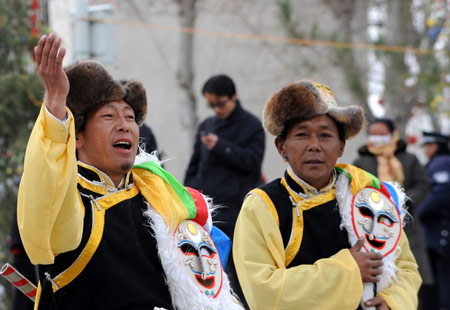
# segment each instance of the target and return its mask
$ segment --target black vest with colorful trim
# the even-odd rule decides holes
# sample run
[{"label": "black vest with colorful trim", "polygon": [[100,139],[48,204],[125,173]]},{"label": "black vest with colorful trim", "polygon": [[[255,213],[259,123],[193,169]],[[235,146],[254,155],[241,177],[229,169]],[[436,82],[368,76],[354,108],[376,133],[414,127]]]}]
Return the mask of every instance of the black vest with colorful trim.
[{"label": "black vest with colorful trim", "polygon": [[79,179],[78,188],[84,211],[84,226],[81,244],[76,250],[58,255],[53,265],[39,266],[42,289],[40,298],[39,309],[59,309],[68,310],[109,309],[145,310],[161,307],[172,310],[172,302],[168,288],[165,284],[164,272],[159,259],[155,239],[147,218],[142,214],[147,208],[144,198],[133,183],[133,176],[131,172],[127,174],[125,188],[108,195],[101,176],[95,169],[78,164]]},{"label": "black vest with colorful trim", "polygon": [[261,198],[266,206],[274,215],[278,222],[286,254],[286,267],[292,267],[304,264],[312,264],[319,259],[323,258],[327,258],[335,254],[344,248],[350,248],[346,230],[339,228],[341,221],[336,199],[332,190],[311,199],[305,200],[305,205],[297,206],[292,195],[290,195],[289,190],[298,193],[304,193],[303,189],[286,171],[283,179],[277,179],[253,191],[251,191]]},{"label": "black vest with colorful trim", "polygon": [[305,203],[296,205],[294,197],[298,195],[290,195],[289,191],[296,193],[304,193],[304,189],[286,171],[283,179],[277,179],[255,190],[255,193],[263,199],[266,206],[274,215],[278,222],[286,254],[286,267],[292,267],[304,264],[312,264],[319,259],[329,257],[335,254],[344,248],[350,248],[346,231],[339,228],[341,221],[336,199],[333,190],[310,199],[305,200]]},{"label": "black vest with colorful trim", "polygon": [[[305,264],[312,264],[320,259],[330,257],[345,248],[350,248],[348,230],[341,228],[342,220],[335,192],[336,183],[329,190],[311,197],[305,198],[301,197],[305,190],[290,174],[286,169],[284,177],[273,181],[259,188],[253,190],[248,194],[257,196],[272,214],[278,224],[283,241],[286,259],[285,265],[289,268]],[[359,181],[348,185],[354,189],[359,190],[368,185],[379,189],[380,183],[376,178],[362,170],[346,165],[339,165],[335,168],[337,176],[345,172],[350,181],[354,177],[345,169],[350,169]],[[362,309],[360,304],[357,309]]]}]

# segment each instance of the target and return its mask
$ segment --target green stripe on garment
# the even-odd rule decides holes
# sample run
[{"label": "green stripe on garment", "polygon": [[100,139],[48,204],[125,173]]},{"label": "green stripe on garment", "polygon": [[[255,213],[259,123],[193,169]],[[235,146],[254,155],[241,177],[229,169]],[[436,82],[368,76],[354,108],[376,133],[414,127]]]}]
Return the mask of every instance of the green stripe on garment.
[{"label": "green stripe on garment", "polygon": [[366,173],[370,175],[372,179],[372,187],[377,189],[380,190],[380,182],[378,178],[377,178],[372,174],[366,171]]},{"label": "green stripe on garment", "polygon": [[[380,190],[380,182],[378,178],[377,178],[372,174],[366,171],[363,172],[366,172],[372,179],[372,187],[377,189]],[[348,178],[351,180],[352,178],[351,174],[346,170],[340,167],[335,167],[335,169],[338,173],[342,173],[345,172]]]},{"label": "green stripe on garment", "polygon": [[168,184],[172,187],[186,208],[188,212],[188,219],[192,219],[196,217],[197,209],[194,201],[192,197],[184,186],[176,180],[176,178],[169,173],[156,163],[151,161],[149,161],[134,166],[134,168],[139,168],[148,170],[154,174],[160,177]]},{"label": "green stripe on garment", "polygon": [[340,174],[344,172],[345,172],[347,176],[351,181],[352,177],[351,174],[346,170],[340,167],[335,167],[335,171],[336,170],[338,174]]}]

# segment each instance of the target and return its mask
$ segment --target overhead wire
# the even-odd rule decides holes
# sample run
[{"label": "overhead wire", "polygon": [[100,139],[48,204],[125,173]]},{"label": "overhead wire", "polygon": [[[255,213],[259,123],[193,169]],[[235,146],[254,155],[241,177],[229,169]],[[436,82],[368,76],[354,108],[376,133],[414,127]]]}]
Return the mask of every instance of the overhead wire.
[{"label": "overhead wire", "polygon": [[294,45],[311,46],[337,48],[342,49],[380,51],[398,53],[404,53],[411,52],[417,55],[429,55],[438,52],[432,49],[425,49],[413,47],[394,45],[348,42],[343,42],[326,40],[310,39],[287,37],[271,35],[239,33],[204,29],[183,27],[179,26],[138,22],[120,19],[108,19],[85,17],[79,18],[86,21],[117,24],[141,28],[149,28],[153,29],[202,35],[243,40],[262,41],[289,44]]}]

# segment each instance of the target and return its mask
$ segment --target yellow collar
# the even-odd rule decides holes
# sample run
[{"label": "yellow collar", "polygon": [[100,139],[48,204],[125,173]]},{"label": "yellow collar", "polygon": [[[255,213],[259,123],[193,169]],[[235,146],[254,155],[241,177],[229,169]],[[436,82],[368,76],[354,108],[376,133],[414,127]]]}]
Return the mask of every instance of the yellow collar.
[{"label": "yellow collar", "polygon": [[287,170],[288,175],[302,188],[303,192],[304,193],[294,191],[293,189],[288,186],[288,190],[305,199],[311,198],[318,195],[325,193],[329,191],[335,186],[336,176],[336,171],[333,169],[331,178],[329,182],[326,186],[319,190],[309,184],[296,175],[290,166],[289,166]]},{"label": "yellow collar", "polygon": [[119,191],[128,187],[131,185],[130,182],[131,171],[128,172],[121,180],[118,186],[115,186],[110,177],[105,173],[99,169],[93,166],[87,164],[79,160],[77,164],[96,173],[98,177],[99,181],[91,180],[86,180],[95,185],[98,186],[105,188],[107,193],[113,193]]}]

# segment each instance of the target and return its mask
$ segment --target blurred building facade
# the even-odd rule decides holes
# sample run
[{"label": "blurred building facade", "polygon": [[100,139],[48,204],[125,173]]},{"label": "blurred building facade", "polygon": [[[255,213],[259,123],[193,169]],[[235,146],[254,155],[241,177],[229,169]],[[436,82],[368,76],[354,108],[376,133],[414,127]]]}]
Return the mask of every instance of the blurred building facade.
[{"label": "blurred building facade", "polygon": [[[197,118],[203,119],[214,112],[207,107],[201,95],[201,87],[204,80],[213,74],[226,73],[236,81],[238,95],[244,107],[261,118],[265,102],[271,93],[290,82],[305,77],[327,84],[334,90],[338,103],[342,105],[358,103],[348,90],[342,68],[335,65],[324,49],[278,42],[276,38],[287,37],[280,21],[280,9],[277,1],[267,0],[249,0],[207,1],[197,0],[193,50],[193,88],[197,104]],[[114,29],[108,42],[114,42],[113,61],[105,64],[116,79],[140,79],[146,88],[149,102],[149,111],[146,121],[152,128],[166,159],[165,168],[181,180],[183,176],[193,148],[184,151],[182,147],[180,98],[181,94],[176,81],[179,61],[180,33],[177,1],[147,1],[139,0],[119,1],[49,0],[49,21],[51,30],[63,38],[63,43],[67,50],[65,66],[75,61],[74,52],[81,51],[74,41],[74,33],[78,26],[76,17],[81,1],[87,5],[108,5],[114,9],[111,22]],[[311,26],[320,16],[322,31],[336,31],[333,15],[329,8],[314,0],[306,0],[301,2],[304,13],[298,25],[304,25],[305,31],[310,31]],[[279,176],[285,168],[285,164],[274,147],[274,137],[267,135],[263,172],[269,180]],[[356,155],[356,149],[365,141],[365,137],[359,136],[347,143],[346,150],[340,162],[352,162]]]}]

